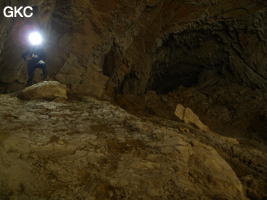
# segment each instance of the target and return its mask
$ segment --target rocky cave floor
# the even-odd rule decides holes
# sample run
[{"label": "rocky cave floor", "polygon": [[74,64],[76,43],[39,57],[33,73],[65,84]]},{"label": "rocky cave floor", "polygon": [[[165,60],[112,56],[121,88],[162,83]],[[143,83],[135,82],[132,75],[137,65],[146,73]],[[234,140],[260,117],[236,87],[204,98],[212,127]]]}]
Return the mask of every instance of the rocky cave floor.
[{"label": "rocky cave floor", "polygon": [[267,95],[266,91],[258,89],[254,89],[235,83],[227,83],[225,80],[217,84],[211,81],[212,83],[200,85],[193,87],[185,87],[181,86],[171,92],[164,94],[159,94],[155,91],[149,91],[144,95],[140,96],[132,95],[126,95],[118,96],[115,102],[131,113],[141,117],[145,115],[148,117],[156,116],[171,120],[177,120],[177,117],[173,114],[178,103],[191,108],[210,129],[222,135],[239,139],[239,141],[265,152],[267,152],[267,99]]},{"label": "rocky cave floor", "polygon": [[154,116],[134,116],[116,105],[89,97],[84,97],[77,100],[70,100],[61,102],[37,100],[23,101],[13,95],[0,95],[0,200],[7,200],[63,200],[98,199],[96,200],[112,199],[116,200],[123,199],[184,200],[209,199],[214,200],[267,199],[267,159],[266,152],[243,143],[236,139],[222,136],[211,131],[202,131],[188,124],[174,120],[169,120]]},{"label": "rocky cave floor", "polygon": [[[267,59],[266,55],[267,49],[267,6],[264,0],[223,0],[180,0],[141,0],[135,1],[99,0],[95,1],[85,0],[68,1],[64,0],[1,0],[0,5],[22,6],[31,3],[37,4],[34,18],[0,19],[0,196],[0,200],[193,200],[267,200],[267,194]],[[108,99],[109,102],[97,100],[91,97],[71,98],[65,101],[20,100],[12,93],[24,88],[26,80],[26,69],[20,56],[26,48],[22,39],[24,34],[35,26],[40,26],[47,41],[45,45],[49,80],[55,80],[68,87],[70,94],[95,96],[101,99]],[[177,104],[190,108],[210,130],[204,131],[178,120],[174,114]]]}]

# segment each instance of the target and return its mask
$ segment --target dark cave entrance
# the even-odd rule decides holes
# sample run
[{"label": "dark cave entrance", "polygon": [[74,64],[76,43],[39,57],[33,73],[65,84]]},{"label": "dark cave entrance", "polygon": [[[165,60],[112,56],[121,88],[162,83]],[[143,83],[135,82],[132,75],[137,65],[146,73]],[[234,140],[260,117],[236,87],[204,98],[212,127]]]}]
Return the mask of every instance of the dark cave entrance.
[{"label": "dark cave entrance", "polygon": [[198,32],[194,32],[179,34],[173,34],[169,36],[158,50],[152,66],[147,90],[153,90],[160,94],[165,94],[175,90],[180,86],[189,87],[193,87],[212,79],[222,77],[228,65],[228,55],[224,50],[217,37],[204,32]]},{"label": "dark cave entrance", "polygon": [[168,93],[174,90],[180,86],[189,87],[196,86],[199,81],[199,77],[201,73],[203,70],[203,66],[194,65],[182,64],[178,64],[178,63],[175,65],[167,66],[163,64],[156,65],[158,69],[153,69],[156,70],[152,72],[152,76],[150,88],[152,90],[157,91],[157,93],[163,94]]}]

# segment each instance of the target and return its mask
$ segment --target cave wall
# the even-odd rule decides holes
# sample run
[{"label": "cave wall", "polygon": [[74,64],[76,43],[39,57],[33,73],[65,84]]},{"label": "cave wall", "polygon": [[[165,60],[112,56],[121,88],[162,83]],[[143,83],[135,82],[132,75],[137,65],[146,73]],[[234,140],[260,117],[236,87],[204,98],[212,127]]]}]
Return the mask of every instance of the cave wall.
[{"label": "cave wall", "polygon": [[[234,2],[229,0],[224,1],[208,0],[198,1],[174,0],[144,0],[130,1],[126,0],[70,1],[56,0],[40,1],[12,1],[12,5],[30,4],[38,6],[40,12],[33,19],[1,19],[0,35],[1,41],[0,75],[1,91],[11,91],[23,86],[25,82],[25,66],[20,57],[21,52],[27,47],[20,38],[20,32],[24,27],[29,25],[41,27],[47,38],[46,48],[48,53],[48,68],[50,78],[58,80],[68,85],[72,92],[80,94],[89,94],[101,97],[115,93],[132,94],[143,94],[148,90],[157,90],[158,86],[169,82],[170,86],[163,86],[162,92],[170,90],[181,84],[189,85],[199,82],[199,75],[208,70],[248,86],[260,88],[265,88],[267,75],[265,54],[266,50],[266,19],[266,3],[262,1],[239,0]],[[179,77],[187,77],[192,71],[194,75],[183,82]],[[2,5],[9,5],[10,1],[3,1]],[[179,82],[175,81],[178,76]]]},{"label": "cave wall", "polygon": [[213,21],[206,20],[196,23],[190,28],[180,33],[175,33],[168,36],[161,48],[158,49],[156,60],[153,64],[151,79],[151,88],[166,93],[173,89],[175,89],[180,85],[188,87],[199,85],[218,77],[253,88],[266,88],[266,59],[265,55],[266,49],[266,44],[264,32],[266,28],[266,22],[264,22],[266,12],[260,11],[247,18],[243,17],[239,19],[232,19],[228,21],[219,20]]},{"label": "cave wall", "polygon": [[[266,19],[266,5],[261,1],[237,1],[233,2],[227,1],[193,1],[181,3],[177,2],[166,2],[160,11],[157,18],[150,22],[139,36],[141,41],[135,38],[135,43],[129,47],[125,54],[127,61],[130,59],[130,69],[120,82],[121,93],[127,93],[142,94],[149,90],[155,90],[158,92],[166,93],[176,88],[180,85],[189,87],[195,84],[202,84],[216,77],[241,84],[253,88],[266,88],[267,81],[266,60]],[[133,55],[139,58],[133,58]]]}]

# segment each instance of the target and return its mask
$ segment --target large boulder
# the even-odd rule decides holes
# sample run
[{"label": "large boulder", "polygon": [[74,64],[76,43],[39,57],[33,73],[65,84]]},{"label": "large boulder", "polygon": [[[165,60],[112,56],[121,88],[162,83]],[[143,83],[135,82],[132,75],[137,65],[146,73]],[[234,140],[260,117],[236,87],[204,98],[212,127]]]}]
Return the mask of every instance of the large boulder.
[{"label": "large boulder", "polygon": [[61,99],[67,99],[67,90],[66,86],[56,81],[45,81],[33,85],[24,89],[18,95],[18,97],[24,100],[30,100],[39,99],[52,100],[60,98]]}]

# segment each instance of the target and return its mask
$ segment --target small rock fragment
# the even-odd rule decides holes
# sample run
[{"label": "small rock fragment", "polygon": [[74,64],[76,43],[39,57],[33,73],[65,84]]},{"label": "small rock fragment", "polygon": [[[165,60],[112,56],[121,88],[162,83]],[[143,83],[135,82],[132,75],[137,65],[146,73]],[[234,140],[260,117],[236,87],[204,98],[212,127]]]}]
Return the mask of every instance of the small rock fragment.
[{"label": "small rock fragment", "polygon": [[195,125],[197,127],[202,130],[206,131],[210,129],[203,123],[201,121],[197,115],[189,108],[187,108],[180,104],[179,103],[176,107],[175,114],[178,118],[186,123]]}]

